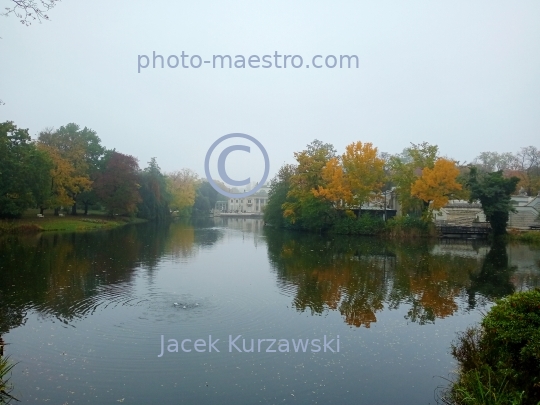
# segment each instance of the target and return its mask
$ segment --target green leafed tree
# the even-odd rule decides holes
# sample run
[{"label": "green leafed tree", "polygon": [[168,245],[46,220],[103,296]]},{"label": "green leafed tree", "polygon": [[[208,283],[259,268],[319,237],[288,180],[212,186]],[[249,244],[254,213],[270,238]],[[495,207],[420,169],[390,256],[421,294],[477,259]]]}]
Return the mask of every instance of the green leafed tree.
[{"label": "green leafed tree", "polygon": [[51,167],[51,163],[46,154],[38,149],[32,142],[27,129],[20,129],[12,122],[8,121],[0,124],[0,218],[19,218],[26,209],[36,204],[47,192],[47,187],[50,181],[49,172]]},{"label": "green leafed tree", "polygon": [[[193,208],[193,214],[198,215],[205,216],[209,214],[210,210],[214,209],[217,201],[226,201],[227,197],[224,196],[219,193],[212,187],[208,181],[204,180],[199,183],[196,192]],[[216,184],[221,185],[217,181]]]},{"label": "green leafed tree", "polygon": [[511,202],[511,196],[515,191],[517,185],[520,180],[518,177],[505,178],[502,171],[487,173],[479,173],[477,167],[471,167],[467,182],[467,185],[470,191],[470,201],[478,200],[481,202],[484,213],[491,226],[494,236],[499,236],[505,234],[510,212],[513,210]]},{"label": "green leafed tree", "polygon": [[284,219],[282,206],[286,201],[288,192],[289,192],[291,176],[295,173],[295,166],[290,164],[284,164],[279,170],[275,177],[271,180],[268,201],[264,211],[264,221],[267,223],[277,227],[281,227],[286,226],[288,222]]},{"label": "green leafed tree", "polygon": [[284,216],[288,223],[297,227],[312,230],[320,230],[327,227],[332,220],[335,212],[332,206],[332,202],[320,197],[314,195],[312,190],[328,186],[323,175],[323,169],[330,160],[336,157],[336,151],[332,144],[324,143],[318,140],[314,140],[303,151],[294,153],[297,164],[294,172],[290,178],[290,185],[286,201],[282,206]]},{"label": "green leafed tree", "polygon": [[166,177],[161,171],[156,159],[153,157],[146,168],[139,173],[139,183],[141,187],[139,191],[142,199],[138,206],[137,215],[142,218],[159,221],[165,220],[170,218],[170,211],[169,204],[171,200],[171,196],[168,190]]}]

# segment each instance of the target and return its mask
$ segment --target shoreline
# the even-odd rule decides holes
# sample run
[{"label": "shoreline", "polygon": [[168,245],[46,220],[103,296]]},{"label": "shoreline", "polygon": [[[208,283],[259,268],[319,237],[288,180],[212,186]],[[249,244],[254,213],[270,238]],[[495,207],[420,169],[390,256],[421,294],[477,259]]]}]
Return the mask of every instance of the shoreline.
[{"label": "shoreline", "polygon": [[[310,230],[306,229],[278,226],[265,222],[264,226],[270,228],[306,233],[317,233],[329,235],[343,235],[369,237],[377,239],[386,240],[420,239],[431,240],[455,240],[482,241],[493,242],[493,237],[490,233],[487,238],[481,237],[455,237],[439,234],[435,227],[428,227],[424,230],[409,226],[398,226],[393,228],[382,228],[370,233],[366,232],[344,232],[331,228],[321,231]],[[508,228],[507,234],[501,237],[507,242],[520,242],[530,244],[540,244],[540,231],[524,229]]]},{"label": "shoreline", "polygon": [[112,218],[105,215],[99,215],[92,214],[88,215],[69,216],[61,217],[50,215],[43,218],[33,218],[25,217],[17,219],[6,219],[0,220],[0,236],[5,235],[37,234],[44,232],[83,232],[107,229],[111,229],[127,225],[144,223],[149,222],[145,219],[139,218],[118,217]]}]

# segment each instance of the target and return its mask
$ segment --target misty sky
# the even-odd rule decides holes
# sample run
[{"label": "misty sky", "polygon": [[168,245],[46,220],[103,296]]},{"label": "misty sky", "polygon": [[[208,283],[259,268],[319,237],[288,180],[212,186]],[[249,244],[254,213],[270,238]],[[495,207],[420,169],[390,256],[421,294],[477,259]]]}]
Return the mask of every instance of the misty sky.
[{"label": "misty sky", "polygon": [[[371,142],[383,152],[398,153],[411,142],[425,141],[439,145],[442,154],[463,161],[470,161],[482,151],[515,152],[522,146],[540,146],[540,1],[388,1],[384,2],[334,1],[203,1],[199,2],[115,0],[62,0],[49,14],[52,21],[23,26],[16,17],[0,17],[0,97],[6,104],[0,107],[0,121],[11,120],[35,136],[43,127],[57,127],[72,122],[95,129],[105,146],[138,157],[143,168],[154,155],[165,172],[187,167],[203,175],[204,156],[210,145],[221,136],[235,131],[253,135],[267,148],[273,175],[283,162],[293,162],[293,154],[315,138],[334,144],[339,153],[352,141]],[[308,63],[313,55],[358,54],[359,69],[320,68],[216,69],[204,64],[201,68],[148,68],[138,73],[137,55],[155,52],[162,55],[197,54],[209,61],[214,54],[249,55],[298,54]],[[234,152],[227,162],[232,175],[241,180],[258,164],[241,152]],[[12,1],[0,0],[0,8],[8,7]]]}]

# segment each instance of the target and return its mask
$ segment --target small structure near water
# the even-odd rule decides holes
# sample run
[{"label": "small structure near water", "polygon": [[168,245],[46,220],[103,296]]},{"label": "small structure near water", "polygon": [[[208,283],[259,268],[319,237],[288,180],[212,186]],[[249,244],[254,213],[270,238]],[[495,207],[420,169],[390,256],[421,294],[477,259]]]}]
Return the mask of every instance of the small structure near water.
[{"label": "small structure near water", "polygon": [[[440,209],[434,211],[434,219],[437,227],[448,226],[473,227],[484,226],[488,224],[480,202],[469,203],[468,201],[460,200],[450,200],[447,205]],[[535,197],[529,197],[522,189],[519,194],[511,197],[511,202],[516,212],[510,212],[508,224],[508,228],[521,229],[540,229],[540,193]]]},{"label": "small structure near water", "polygon": [[471,226],[482,223],[486,223],[486,218],[481,205],[479,202],[468,203],[470,202],[463,200],[450,200],[445,206],[433,212],[436,225]]},{"label": "small structure near water", "polygon": [[511,212],[509,218],[508,227],[519,229],[540,229],[540,191],[537,196],[533,197],[528,196],[526,192],[522,189],[517,196],[512,196],[512,203],[516,212]]}]

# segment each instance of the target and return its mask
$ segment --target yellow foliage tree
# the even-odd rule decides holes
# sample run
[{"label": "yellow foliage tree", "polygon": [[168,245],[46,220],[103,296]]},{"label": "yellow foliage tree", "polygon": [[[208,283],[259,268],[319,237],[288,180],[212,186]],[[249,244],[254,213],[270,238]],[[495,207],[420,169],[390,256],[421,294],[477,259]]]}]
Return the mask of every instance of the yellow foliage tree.
[{"label": "yellow foliage tree", "polygon": [[323,198],[332,202],[335,208],[344,208],[353,198],[346,174],[344,172],[339,158],[331,158],[322,170],[322,177],[326,184],[326,186],[319,186],[315,189],[312,190],[314,196]]},{"label": "yellow foliage tree", "polygon": [[185,168],[181,170],[167,174],[167,186],[172,198],[172,199],[169,205],[171,209],[180,211],[180,213],[185,212],[185,210],[193,206],[195,201],[197,184],[198,184],[198,175],[189,169]]},{"label": "yellow foliage tree", "polygon": [[70,161],[62,156],[59,150],[53,147],[38,143],[38,147],[49,155],[53,164],[51,171],[51,184],[50,197],[46,203],[50,207],[57,208],[61,206],[71,206],[74,202],[73,195],[89,189],[92,183],[88,177],[83,175],[77,175],[75,169]]},{"label": "yellow foliage tree", "polygon": [[[49,128],[40,132],[37,144],[49,154],[55,164],[53,185],[52,196],[51,200],[56,211],[59,206],[72,205],[71,214],[76,215],[76,207],[77,198],[81,193],[91,190],[92,182],[90,178],[90,166],[97,163],[97,159],[103,154],[103,148],[99,145],[100,141],[95,132],[85,127],[82,131],[77,124],[69,124],[56,130]],[[71,201],[70,205],[65,203]]]},{"label": "yellow foliage tree", "polygon": [[380,190],[383,184],[384,174],[384,160],[379,157],[377,149],[370,143],[354,142],[346,147],[345,153],[339,158],[330,159],[322,170],[322,177],[326,184],[325,186],[320,186],[312,190],[314,195],[322,197],[332,202],[336,208],[343,208],[347,206],[360,206],[371,198],[372,193]]},{"label": "yellow foliage tree", "polygon": [[383,184],[384,174],[384,160],[378,157],[378,150],[370,143],[355,142],[347,146],[345,152],[342,156],[342,163],[348,179],[352,197],[351,203],[359,206],[368,200],[372,192],[380,191]]},{"label": "yellow foliage tree", "polygon": [[430,210],[441,208],[448,203],[449,197],[462,190],[462,185],[456,181],[459,171],[454,162],[440,157],[435,163],[432,169],[427,167],[422,170],[422,174],[411,187],[411,195],[416,197],[427,203],[431,203]]}]

